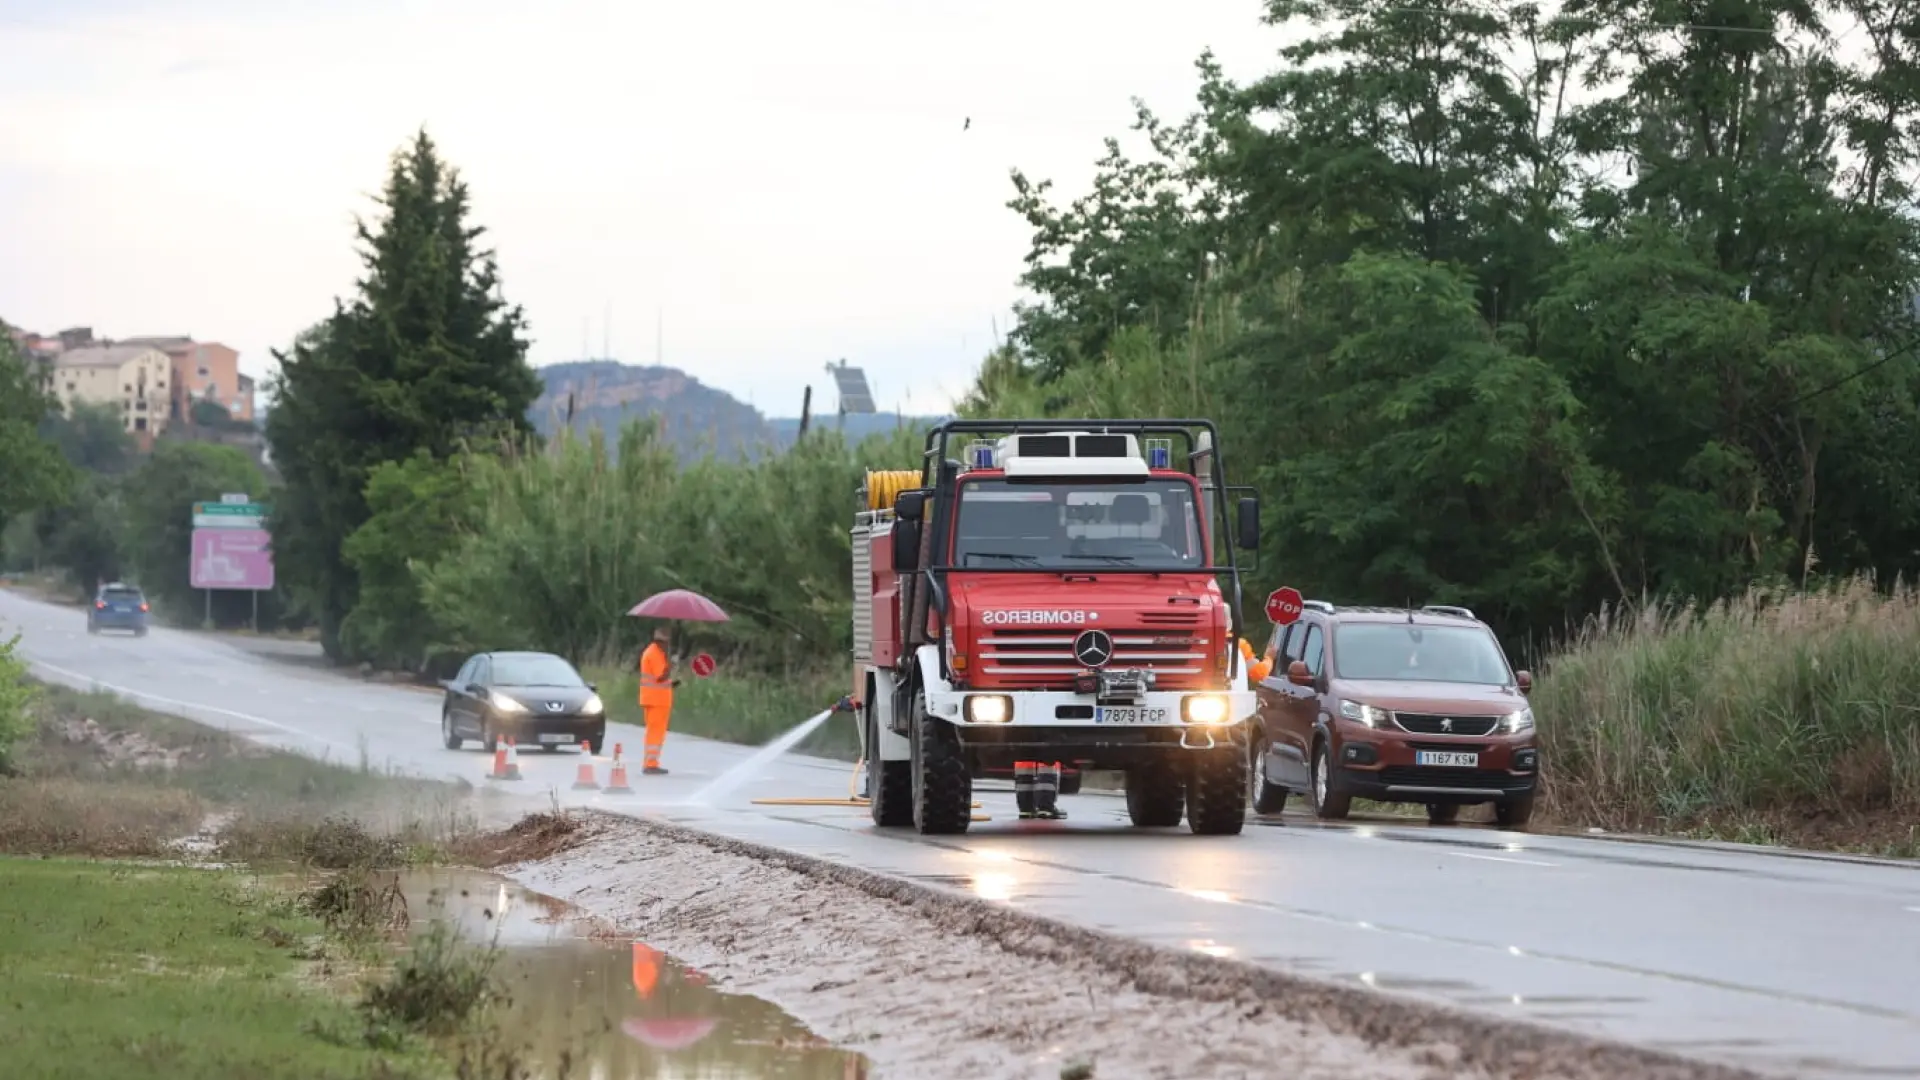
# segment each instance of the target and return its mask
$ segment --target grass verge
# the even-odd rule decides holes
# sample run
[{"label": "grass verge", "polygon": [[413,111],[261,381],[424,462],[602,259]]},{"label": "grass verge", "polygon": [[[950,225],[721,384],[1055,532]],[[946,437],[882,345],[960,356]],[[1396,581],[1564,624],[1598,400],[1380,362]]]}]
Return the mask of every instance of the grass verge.
[{"label": "grass verge", "polygon": [[[675,694],[670,731],[748,745],[762,745],[839,700],[847,692],[848,672],[837,668],[829,670],[798,670],[781,675],[717,674],[703,679],[686,674]],[[582,674],[598,685],[613,721],[641,725],[645,720],[637,703],[638,681],[636,672],[606,665],[589,666]],[[825,724],[798,747],[798,752],[851,761],[859,755],[859,735],[851,718],[842,715]]]},{"label": "grass verge", "polygon": [[9,1028],[7,1074],[55,1080],[134,1075],[153,1080],[232,1076],[312,1080],[433,1075],[419,1050],[339,1042],[320,1035],[327,1027],[353,1023],[352,1006],[324,988],[318,972],[324,924],[231,872],[53,859],[0,859],[0,956],[0,1012]]},{"label": "grass verge", "polygon": [[1591,623],[1551,660],[1533,696],[1546,762],[1545,809],[1554,823],[1911,857],[1920,856],[1920,595],[1906,585],[1884,590],[1858,579],[1812,592],[1759,591],[1702,609],[1660,608]]},{"label": "grass verge", "polygon": [[417,926],[401,885],[407,867],[426,862],[489,866],[550,854],[584,840],[583,822],[567,815],[534,815],[503,831],[487,832],[471,812],[472,785],[434,783],[275,750],[102,695],[34,685],[29,738],[14,747],[11,773],[0,780],[0,1031],[10,1031],[6,1074],[65,1080],[110,1075],[341,1078],[485,1077],[518,1080],[532,1075],[500,1009],[512,1001],[494,970],[495,948],[462,940],[443,919]]},{"label": "grass verge", "polygon": [[418,780],[359,763],[333,763],[271,748],[182,719],[142,709],[108,693],[82,693],[59,686],[36,686],[32,736],[14,751],[17,775],[0,782],[0,854],[81,855],[100,857],[172,857],[180,854],[182,838],[218,827],[224,857],[251,862],[290,862],[330,868],[359,863],[399,864],[431,858],[475,826],[471,785]]}]

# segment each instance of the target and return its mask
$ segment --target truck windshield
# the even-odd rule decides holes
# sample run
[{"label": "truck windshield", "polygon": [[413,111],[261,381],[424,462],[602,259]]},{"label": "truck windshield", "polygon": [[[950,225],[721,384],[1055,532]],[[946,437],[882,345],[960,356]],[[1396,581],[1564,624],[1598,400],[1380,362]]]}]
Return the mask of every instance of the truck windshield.
[{"label": "truck windshield", "polygon": [[1147,569],[1186,570],[1204,567],[1205,556],[1192,486],[1174,479],[1116,482],[1078,480],[1040,483],[985,479],[961,484],[954,533],[953,565],[960,568],[1025,567],[1084,570],[1105,565]]}]

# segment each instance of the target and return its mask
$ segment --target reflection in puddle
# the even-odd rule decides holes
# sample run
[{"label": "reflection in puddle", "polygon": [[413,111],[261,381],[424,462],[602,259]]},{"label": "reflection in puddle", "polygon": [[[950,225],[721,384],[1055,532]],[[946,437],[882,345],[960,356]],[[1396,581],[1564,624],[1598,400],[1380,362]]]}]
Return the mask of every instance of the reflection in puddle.
[{"label": "reflection in puddle", "polygon": [[503,1027],[523,1045],[531,1075],[546,1080],[564,1075],[609,1080],[667,1077],[707,1079],[781,1077],[796,1080],[865,1080],[868,1068],[863,1056],[830,1046],[775,1006],[760,999],[715,991],[700,973],[639,942],[600,942],[578,936],[568,924],[569,905],[486,874],[470,871],[412,871],[400,877],[418,932],[436,918],[453,923],[470,941],[495,943],[501,948],[496,970],[511,997]]}]

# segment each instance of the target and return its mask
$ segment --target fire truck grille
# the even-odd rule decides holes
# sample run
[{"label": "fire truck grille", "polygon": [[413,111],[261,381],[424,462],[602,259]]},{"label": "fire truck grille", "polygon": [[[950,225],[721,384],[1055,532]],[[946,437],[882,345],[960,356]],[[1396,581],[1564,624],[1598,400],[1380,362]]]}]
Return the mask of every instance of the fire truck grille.
[{"label": "fire truck grille", "polygon": [[[1075,676],[1087,670],[1073,657],[1073,642],[1083,628],[1010,629],[997,627],[978,640],[977,670],[981,684],[1012,689],[1072,690]],[[1149,625],[1128,627],[1098,626],[1113,638],[1114,654],[1108,669],[1146,668],[1155,672],[1158,688],[1183,689],[1204,686],[1213,665],[1204,629],[1197,614],[1178,613],[1178,624],[1160,614],[1139,620]]]}]

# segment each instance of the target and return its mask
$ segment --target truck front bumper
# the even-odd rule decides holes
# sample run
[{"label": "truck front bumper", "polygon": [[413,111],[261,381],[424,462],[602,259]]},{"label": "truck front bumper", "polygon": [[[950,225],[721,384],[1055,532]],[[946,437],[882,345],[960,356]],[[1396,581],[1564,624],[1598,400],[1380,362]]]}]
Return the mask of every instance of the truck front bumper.
[{"label": "truck front bumper", "polygon": [[926,694],[929,714],[962,727],[964,738],[975,729],[1082,729],[1081,735],[1140,729],[1229,729],[1245,723],[1256,711],[1257,696],[1249,690],[1151,691],[1132,701],[1103,704],[1094,695],[1069,692],[1014,691],[938,689]]}]

